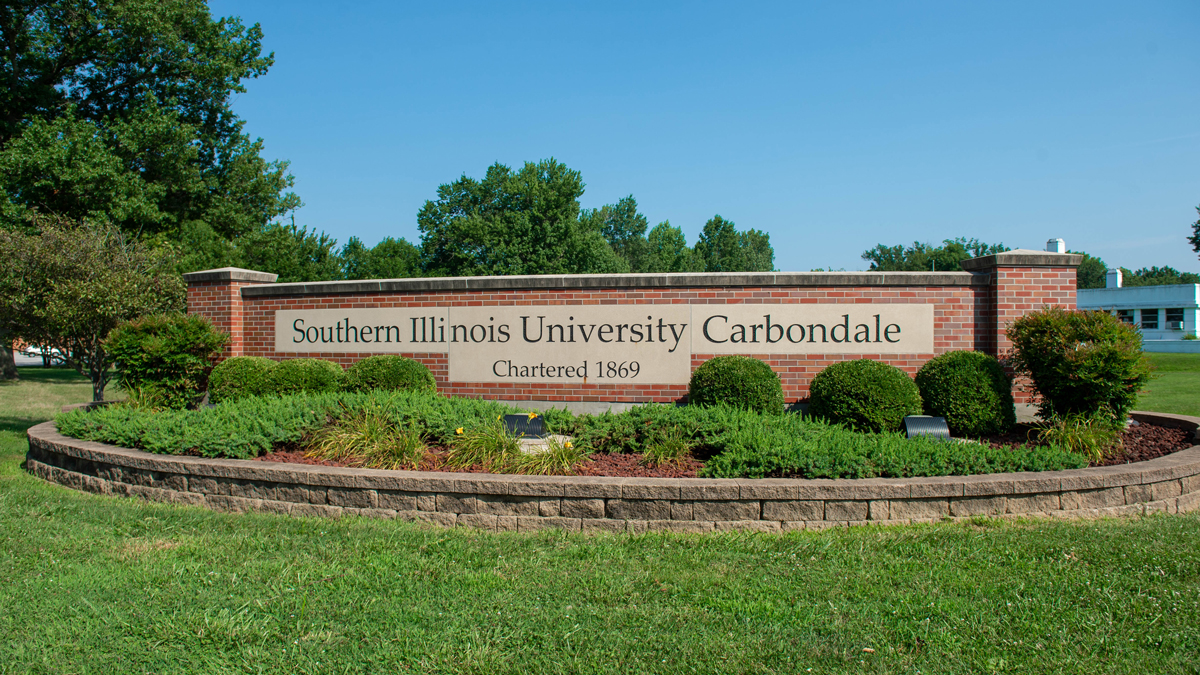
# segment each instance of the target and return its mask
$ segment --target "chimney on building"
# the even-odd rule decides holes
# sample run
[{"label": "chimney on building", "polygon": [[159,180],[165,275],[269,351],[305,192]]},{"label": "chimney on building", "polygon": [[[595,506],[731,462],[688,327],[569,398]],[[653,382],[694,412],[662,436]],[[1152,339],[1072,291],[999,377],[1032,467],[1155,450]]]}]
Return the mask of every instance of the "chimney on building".
[{"label": "chimney on building", "polygon": [[1046,249],[1047,252],[1060,253],[1066,253],[1066,248],[1064,240],[1060,238],[1047,240]]},{"label": "chimney on building", "polygon": [[1106,288],[1122,288],[1123,272],[1119,269],[1108,269],[1106,273]]}]

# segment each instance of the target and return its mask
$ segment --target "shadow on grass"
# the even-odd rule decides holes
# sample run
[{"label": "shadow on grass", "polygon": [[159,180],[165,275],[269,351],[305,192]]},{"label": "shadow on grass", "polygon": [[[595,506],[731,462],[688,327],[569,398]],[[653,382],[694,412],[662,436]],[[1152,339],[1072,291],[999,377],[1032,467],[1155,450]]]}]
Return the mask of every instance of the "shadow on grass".
[{"label": "shadow on grass", "polygon": [[0,386],[16,386],[23,382],[58,384],[77,383],[81,384],[89,383],[89,379],[73,369],[61,367],[47,368],[35,366],[31,367],[18,367],[19,380],[6,380],[0,381]]},{"label": "shadow on grass", "polygon": [[52,419],[48,417],[44,419],[24,417],[0,416],[0,432],[13,432],[23,436],[30,427]]}]

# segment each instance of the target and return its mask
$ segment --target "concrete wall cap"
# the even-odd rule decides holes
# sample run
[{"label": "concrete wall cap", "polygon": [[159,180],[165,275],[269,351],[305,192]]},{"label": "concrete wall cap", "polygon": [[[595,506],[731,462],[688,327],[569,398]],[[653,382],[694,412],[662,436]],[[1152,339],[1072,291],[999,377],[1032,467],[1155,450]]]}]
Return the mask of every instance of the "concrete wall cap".
[{"label": "concrete wall cap", "polygon": [[246,281],[258,283],[275,283],[279,275],[233,267],[225,267],[214,269],[182,274],[185,281],[189,284],[193,283],[219,281]]},{"label": "concrete wall cap", "polygon": [[1083,256],[1078,254],[1063,254],[1024,249],[1015,249],[1006,252],[964,260],[960,264],[963,269],[969,271],[981,271],[997,267],[1076,267],[1082,262]]},{"label": "concrete wall cap", "polygon": [[989,282],[988,276],[959,271],[949,272],[806,272],[637,274],[490,276],[367,280],[291,283],[242,288],[243,297],[266,297],[300,295],[357,294],[381,292],[460,291],[627,288],[790,287],[877,286],[986,286]]}]

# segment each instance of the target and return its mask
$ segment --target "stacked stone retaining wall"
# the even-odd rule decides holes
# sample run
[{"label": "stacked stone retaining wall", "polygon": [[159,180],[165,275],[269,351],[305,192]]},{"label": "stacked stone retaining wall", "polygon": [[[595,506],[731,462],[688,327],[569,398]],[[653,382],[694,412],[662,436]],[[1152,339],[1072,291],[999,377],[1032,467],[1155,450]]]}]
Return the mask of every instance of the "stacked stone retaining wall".
[{"label": "stacked stone retaining wall", "polygon": [[[1186,512],[1200,508],[1200,445],[1146,462],[1081,470],[899,479],[821,480],[785,479],[680,479],[537,476],[388,471],[160,455],[65,437],[49,421],[29,429],[28,471],[46,480],[88,492],[202,506],[223,511],[260,511],[306,516],[361,515],[494,530],[529,531],[547,528],[607,532],[756,530],[773,532],[866,524],[896,524],[982,516],[1005,517],[1039,516],[1076,518]],[[1200,417],[1137,413],[1137,418],[1196,430]]]}]

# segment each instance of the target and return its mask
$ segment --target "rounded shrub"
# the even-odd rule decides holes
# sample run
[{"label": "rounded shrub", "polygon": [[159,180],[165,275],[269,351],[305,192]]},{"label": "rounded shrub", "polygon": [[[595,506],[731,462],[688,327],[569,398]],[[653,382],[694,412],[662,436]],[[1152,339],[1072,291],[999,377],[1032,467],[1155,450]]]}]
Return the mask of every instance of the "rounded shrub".
[{"label": "rounded shrub", "polygon": [[894,366],[868,359],[861,359],[837,363],[826,368],[814,377],[810,385],[809,414],[842,424],[859,431],[899,431],[905,416],[922,414],[922,400],[917,386],[909,376]]},{"label": "rounded shrub", "polygon": [[428,368],[420,362],[396,355],[382,354],[361,360],[351,365],[345,372],[345,389],[353,391],[365,391],[378,389],[387,390],[436,391],[436,382]]},{"label": "rounded shrub", "polygon": [[276,366],[276,362],[265,357],[239,356],[227,359],[216,366],[210,375],[208,383],[209,399],[213,404],[228,400],[235,400],[250,396],[258,396],[272,393],[271,373]]},{"label": "rounded shrub", "polygon": [[1076,311],[1051,307],[1022,316],[1008,327],[1006,333],[1013,346],[1011,364],[1017,372],[1029,376],[1038,394],[1039,416],[1047,421],[1064,415],[1109,416],[1119,428],[1136,402],[1139,392],[1151,377],[1151,366],[1143,353],[1141,333],[1138,329],[1103,311]]},{"label": "rounded shrub", "polygon": [[143,316],[119,325],[108,334],[103,346],[116,363],[118,379],[122,387],[133,396],[157,401],[166,407],[182,409],[195,403],[206,390],[213,364],[229,340],[229,335],[218,330],[204,317],[179,313],[166,313]]},{"label": "rounded shrub", "polygon": [[282,395],[301,393],[322,393],[339,391],[343,386],[344,374],[341,366],[330,361],[312,358],[296,358],[279,362],[270,372],[269,387],[272,392]]},{"label": "rounded shrub", "polygon": [[1014,403],[1011,391],[1012,382],[997,359],[990,355],[975,351],[952,351],[936,357],[925,364],[914,378],[920,393],[926,414],[944,417],[950,430],[954,435],[981,436],[1008,432],[1015,423]]},{"label": "rounded shrub", "polygon": [[700,365],[692,374],[689,384],[689,403],[702,406],[724,404],[763,413],[780,414],[783,410],[783,393],[780,379],[768,364],[753,358],[737,355],[729,355],[714,358]]}]

